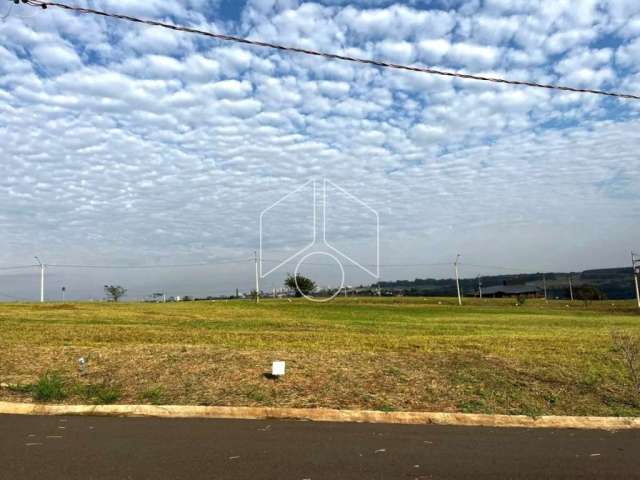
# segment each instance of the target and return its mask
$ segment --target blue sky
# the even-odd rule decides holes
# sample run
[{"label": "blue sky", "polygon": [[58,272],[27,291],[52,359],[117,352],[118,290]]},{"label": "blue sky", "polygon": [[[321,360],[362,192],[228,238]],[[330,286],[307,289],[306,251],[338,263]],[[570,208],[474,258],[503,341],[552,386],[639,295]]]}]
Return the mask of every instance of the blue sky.
[{"label": "blue sky", "polygon": [[[0,27],[0,265],[29,264],[36,253],[49,263],[128,264],[173,264],[250,257],[258,242],[258,217],[264,208],[311,178],[328,178],[380,212],[382,263],[435,263],[452,260],[459,251],[470,264],[505,265],[531,270],[559,270],[626,265],[631,248],[639,249],[640,102],[472,82],[374,68],[222,43],[175,32],[58,11],[32,11],[22,5]],[[640,3],[631,0],[537,1],[501,0],[442,2],[248,0],[128,1],[93,0],[92,7],[302,47],[485,75],[640,93]],[[158,272],[51,271],[51,291],[64,282],[82,297],[99,296],[101,284],[119,282],[142,294],[156,290],[201,294],[251,287],[251,264],[185,271],[168,269]],[[304,200],[273,217],[272,257],[297,246],[304,236]],[[355,220],[336,229],[340,245],[372,262],[371,233]],[[38,272],[6,272],[0,275],[0,292],[31,297]],[[382,269],[384,279],[451,275],[449,267]],[[348,283],[370,282],[366,276],[352,273]],[[336,278],[318,271],[320,283],[332,283]],[[463,274],[496,273],[469,268]],[[276,276],[266,286],[280,284]]]}]

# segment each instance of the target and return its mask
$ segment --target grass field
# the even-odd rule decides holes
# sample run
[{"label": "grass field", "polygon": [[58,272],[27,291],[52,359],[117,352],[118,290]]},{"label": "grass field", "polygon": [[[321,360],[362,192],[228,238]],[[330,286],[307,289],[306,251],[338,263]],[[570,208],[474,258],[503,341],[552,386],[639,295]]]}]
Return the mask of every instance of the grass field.
[{"label": "grass field", "polygon": [[[640,415],[640,399],[632,387],[629,373],[611,339],[611,331],[625,331],[640,335],[640,316],[632,302],[579,303],[531,301],[516,307],[513,300],[470,300],[461,308],[451,299],[398,298],[352,298],[319,305],[304,301],[266,300],[257,305],[246,301],[190,302],[169,304],[99,303],[53,304],[0,304],[0,399],[14,401],[45,401],[111,403],[150,403],[216,405],[250,405],[392,410],[485,412],[519,414]],[[287,375],[276,382],[265,377],[272,360],[287,360]],[[81,373],[77,359],[82,356],[89,361]]]}]

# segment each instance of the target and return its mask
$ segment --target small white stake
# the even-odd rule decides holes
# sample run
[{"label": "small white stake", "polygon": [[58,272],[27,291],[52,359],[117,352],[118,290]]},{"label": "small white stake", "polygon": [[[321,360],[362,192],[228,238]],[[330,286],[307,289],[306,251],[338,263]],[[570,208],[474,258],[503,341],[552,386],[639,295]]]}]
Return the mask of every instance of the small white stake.
[{"label": "small white stake", "polygon": [[274,361],[272,365],[272,376],[277,377],[284,376],[285,372],[285,362],[283,361]]}]

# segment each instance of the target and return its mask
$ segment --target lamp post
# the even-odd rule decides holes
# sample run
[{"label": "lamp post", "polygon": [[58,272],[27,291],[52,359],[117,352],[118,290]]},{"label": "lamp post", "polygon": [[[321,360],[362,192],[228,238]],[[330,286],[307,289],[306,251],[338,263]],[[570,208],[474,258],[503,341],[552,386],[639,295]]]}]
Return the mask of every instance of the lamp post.
[{"label": "lamp post", "polygon": [[456,259],[454,263],[456,279],[456,285],[457,289],[458,301],[459,305],[462,305],[462,298],[460,288],[459,278],[458,265],[460,254],[457,254]]},{"label": "lamp post", "polygon": [[46,265],[42,263],[38,257],[39,256],[35,256],[36,261],[37,261],[41,271],[40,293],[40,302],[44,304],[44,299],[45,279],[45,275]]},{"label": "lamp post", "polygon": [[632,252],[631,254],[632,260],[632,264],[635,286],[636,296],[638,307],[640,309],[640,290],[639,281],[638,277],[640,276],[640,256]]}]

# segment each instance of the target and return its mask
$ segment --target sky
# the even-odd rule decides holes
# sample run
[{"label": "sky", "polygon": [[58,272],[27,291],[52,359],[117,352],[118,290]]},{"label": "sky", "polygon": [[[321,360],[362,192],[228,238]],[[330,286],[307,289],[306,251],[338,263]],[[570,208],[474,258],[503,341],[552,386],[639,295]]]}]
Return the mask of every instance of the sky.
[{"label": "sky", "polygon": [[[50,267],[47,272],[47,298],[57,299],[64,284],[70,298],[101,298],[103,284],[124,284],[133,299],[154,292],[201,295],[246,291],[254,286],[254,251],[260,248],[260,218],[263,213],[263,273],[301,250],[332,253],[345,267],[345,285],[370,284],[377,279],[360,267],[379,263],[382,280],[452,276],[455,255],[461,253],[461,275],[471,276],[523,271],[563,271],[628,265],[631,249],[640,250],[640,101],[493,84],[384,69],[226,43],[179,32],[56,10],[39,10],[2,0],[0,31],[0,268],[34,264],[34,255],[51,265],[158,266],[208,263],[200,267],[106,269]],[[169,0],[68,0],[74,4],[297,47],[476,74],[640,94],[640,3],[635,0],[533,1],[529,0],[427,1]],[[39,297],[39,269],[0,270],[0,300]],[[340,270],[326,254],[309,258],[298,267],[324,286],[340,283]],[[261,280],[263,289],[277,288],[300,261],[300,255]],[[312,179],[320,199],[325,178],[335,185],[327,190],[326,213],[313,198]]]}]

